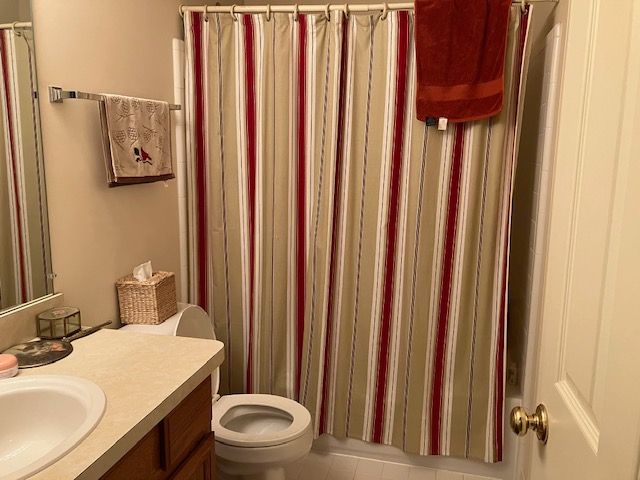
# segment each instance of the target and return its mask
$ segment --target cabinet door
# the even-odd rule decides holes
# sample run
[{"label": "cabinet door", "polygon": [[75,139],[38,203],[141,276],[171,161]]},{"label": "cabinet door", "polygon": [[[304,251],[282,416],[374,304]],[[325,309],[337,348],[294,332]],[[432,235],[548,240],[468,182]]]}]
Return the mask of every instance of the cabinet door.
[{"label": "cabinet door", "polygon": [[215,449],[214,434],[212,433],[206,437],[203,438],[197,447],[179,467],[170,478],[170,480],[215,480],[216,476],[215,471]]},{"label": "cabinet door", "polygon": [[213,480],[213,435],[211,431],[211,382],[208,377],[197,387],[170,413],[158,424],[100,479],[103,480],[164,480],[168,478],[207,480]]},{"label": "cabinet door", "polygon": [[161,426],[160,424],[155,427],[128,453],[105,474],[101,478],[101,480],[165,480],[167,473],[164,464],[163,451],[162,453],[163,439]]},{"label": "cabinet door", "polygon": [[164,455],[167,471],[174,471],[175,467],[182,464],[187,457],[200,445],[201,441],[211,433],[212,405],[211,380],[207,378],[186,397],[163,421],[164,444]]}]

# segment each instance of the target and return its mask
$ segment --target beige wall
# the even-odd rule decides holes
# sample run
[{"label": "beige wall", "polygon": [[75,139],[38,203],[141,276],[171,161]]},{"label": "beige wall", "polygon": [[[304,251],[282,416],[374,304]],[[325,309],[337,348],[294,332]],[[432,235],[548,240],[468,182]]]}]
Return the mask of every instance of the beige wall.
[{"label": "beige wall", "polygon": [[84,324],[91,325],[118,318],[114,281],[128,273],[134,265],[150,259],[155,268],[179,273],[178,211],[176,182],[107,188],[101,146],[97,103],[89,101],[67,101],[63,104],[50,104],[47,99],[47,85],[93,92],[109,92],[171,101],[173,96],[171,39],[182,38],[181,20],[176,11],[181,0],[112,0],[99,2],[82,0],[32,0],[39,85],[51,236],[53,269],[56,274],[55,291],[64,291],[66,303],[80,307]]},{"label": "beige wall", "polygon": [[10,23],[16,21],[30,21],[30,14],[29,1],[25,0],[2,0],[0,7],[0,23]]}]

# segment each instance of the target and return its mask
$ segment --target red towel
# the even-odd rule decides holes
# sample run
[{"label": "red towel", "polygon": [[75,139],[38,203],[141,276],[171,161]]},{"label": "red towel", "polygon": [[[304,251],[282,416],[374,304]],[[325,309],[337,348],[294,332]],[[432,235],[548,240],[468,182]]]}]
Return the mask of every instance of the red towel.
[{"label": "red towel", "polygon": [[417,119],[424,120],[430,117],[442,117],[454,122],[462,122],[493,116],[502,109],[504,83],[503,79],[508,22],[511,0],[415,0],[415,43],[417,66]]}]

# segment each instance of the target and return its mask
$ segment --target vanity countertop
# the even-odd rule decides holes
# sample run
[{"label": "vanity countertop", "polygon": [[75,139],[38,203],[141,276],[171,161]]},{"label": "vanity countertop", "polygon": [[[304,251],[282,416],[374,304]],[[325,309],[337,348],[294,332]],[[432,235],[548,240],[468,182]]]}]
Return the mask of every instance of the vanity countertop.
[{"label": "vanity countertop", "polygon": [[54,374],[78,376],[92,381],[102,388],[107,398],[105,413],[95,429],[75,448],[56,462],[30,478],[37,480],[83,479],[96,479],[105,473],[193,390],[223,362],[223,343],[218,341],[179,337],[154,335],[106,329],[73,342],[74,351],[67,357],[53,364],[37,368],[20,370],[19,376]]}]

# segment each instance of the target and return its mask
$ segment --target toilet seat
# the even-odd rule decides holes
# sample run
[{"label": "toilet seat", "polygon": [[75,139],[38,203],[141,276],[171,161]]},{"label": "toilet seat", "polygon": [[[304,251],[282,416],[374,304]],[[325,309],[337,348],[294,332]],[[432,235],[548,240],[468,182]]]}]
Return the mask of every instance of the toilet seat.
[{"label": "toilet seat", "polygon": [[[295,440],[310,430],[311,418],[307,409],[295,401],[275,395],[255,394],[223,395],[214,405],[212,423],[216,442],[227,445],[247,448],[256,447],[265,447],[281,445]],[[282,429],[271,431],[262,431],[258,433],[246,433],[225,427],[232,421],[244,416],[258,416],[263,412],[267,413],[272,412],[275,417],[286,418],[290,423]]]}]

